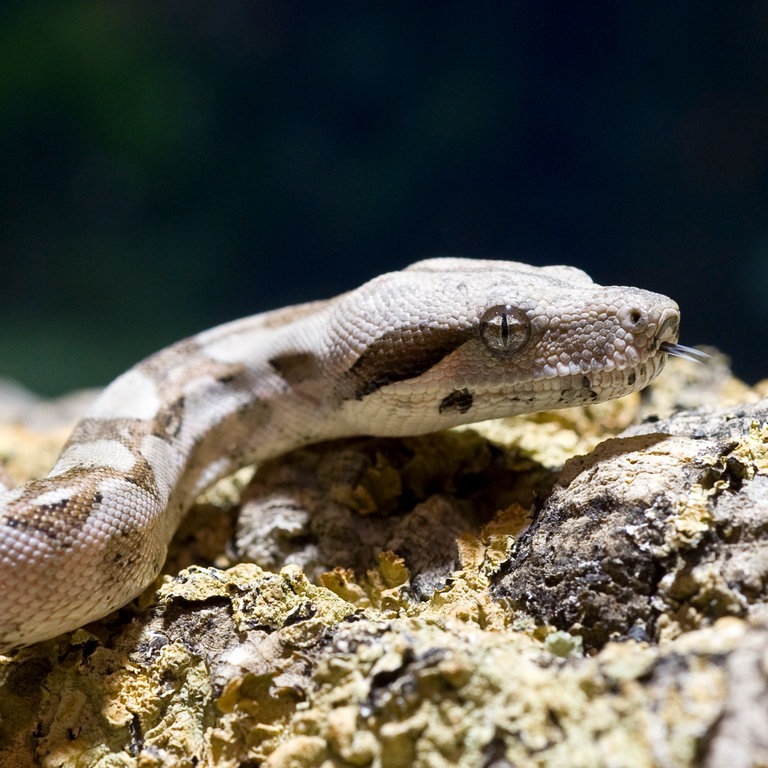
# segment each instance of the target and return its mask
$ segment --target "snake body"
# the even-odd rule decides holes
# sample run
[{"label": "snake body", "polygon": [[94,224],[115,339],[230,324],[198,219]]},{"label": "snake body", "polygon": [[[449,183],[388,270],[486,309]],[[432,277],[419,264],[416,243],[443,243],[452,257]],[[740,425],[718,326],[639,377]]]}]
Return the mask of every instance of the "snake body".
[{"label": "snake body", "polygon": [[352,435],[402,436],[420,434],[484,419],[598,402],[623,395],[649,384],[678,345],[679,309],[670,298],[636,288],[597,285],[584,273],[571,267],[534,267],[519,263],[451,258],[427,260],[382,276],[336,298],[265,313],[220,326],[170,346],[133,367],[107,387],[77,425],[48,477],[0,493],[0,651],[46,639],[106,615],[138,595],[159,573],[175,528],[196,497],[214,482],[239,468],[314,442]]}]

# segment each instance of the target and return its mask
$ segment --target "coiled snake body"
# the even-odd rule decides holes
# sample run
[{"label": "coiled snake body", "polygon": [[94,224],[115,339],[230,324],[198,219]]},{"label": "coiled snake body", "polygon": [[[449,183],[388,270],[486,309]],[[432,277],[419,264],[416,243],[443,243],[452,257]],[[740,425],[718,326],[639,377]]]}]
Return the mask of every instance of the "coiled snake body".
[{"label": "coiled snake body", "polygon": [[274,311],[220,326],[166,348],[135,366],[108,386],[78,424],[48,477],[0,493],[0,651],[46,639],[103,616],[138,595],[160,572],[172,534],[194,498],[214,482],[246,464],[258,462],[309,443],[353,435],[404,436],[491,418],[603,401],[643,388],[660,372],[668,353],[686,349],[678,346],[679,309],[668,297],[634,288],[597,286],[581,271],[567,267],[533,267],[518,263],[461,259],[431,259],[376,279],[334,299]]}]

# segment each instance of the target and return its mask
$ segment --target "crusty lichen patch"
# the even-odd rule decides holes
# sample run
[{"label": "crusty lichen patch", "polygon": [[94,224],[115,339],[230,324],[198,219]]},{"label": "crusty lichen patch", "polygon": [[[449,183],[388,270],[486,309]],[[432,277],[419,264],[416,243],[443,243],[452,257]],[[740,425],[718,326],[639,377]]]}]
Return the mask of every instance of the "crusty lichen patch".
[{"label": "crusty lichen patch", "polygon": [[598,649],[612,638],[628,637],[661,641],[709,624],[723,616],[747,616],[768,605],[768,550],[767,537],[768,479],[765,468],[768,402],[761,401],[734,411],[708,412],[692,423],[690,412],[682,412],[664,422],[655,422],[646,435],[637,427],[632,434],[605,441],[590,454],[567,462],[549,498],[544,502],[534,525],[525,532],[494,585],[494,594],[513,608],[533,615],[537,621],[583,636],[589,648]]},{"label": "crusty lichen patch", "polygon": [[506,631],[485,632],[468,623],[439,627],[415,621],[400,620],[386,623],[364,622],[339,631],[330,650],[318,664],[313,678],[318,686],[309,706],[296,713],[280,747],[269,758],[267,766],[298,765],[339,766],[371,765],[392,768],[419,765],[435,766],[532,765],[576,768],[605,765],[634,767],[692,765],[721,714],[730,689],[722,658],[746,646],[745,637],[766,635],[730,619],[715,628],[686,636],[685,644],[653,649],[638,643],[609,644],[596,657],[560,659],[544,651],[541,645],[523,634]]},{"label": "crusty lichen patch", "polygon": [[[479,766],[743,767],[768,763],[768,546],[768,403],[729,376],[725,368],[670,361],[669,370],[648,393],[614,403],[409,440],[354,440],[306,449],[260,468],[238,504],[243,479],[220,486],[194,510],[174,542],[164,575],[132,605],[69,635],[0,658],[0,766],[315,766],[325,768],[404,766]],[[13,461],[17,477],[29,473],[44,444],[9,433],[2,456]]]},{"label": "crusty lichen patch", "polygon": [[[310,584],[297,567],[287,567],[278,574],[266,573],[254,565],[240,565],[225,571],[193,567],[160,584],[145,609],[124,629],[119,621],[101,623],[96,631],[111,633],[110,640],[81,629],[69,637],[20,651],[14,659],[3,659],[0,668],[3,690],[15,695],[0,697],[0,764],[16,765],[23,756],[47,765],[107,765],[180,766],[200,764],[237,765],[247,756],[261,760],[278,745],[281,733],[306,695],[307,653],[325,644],[329,631],[354,613],[353,607],[321,587]],[[27,685],[35,696],[25,707]]]}]

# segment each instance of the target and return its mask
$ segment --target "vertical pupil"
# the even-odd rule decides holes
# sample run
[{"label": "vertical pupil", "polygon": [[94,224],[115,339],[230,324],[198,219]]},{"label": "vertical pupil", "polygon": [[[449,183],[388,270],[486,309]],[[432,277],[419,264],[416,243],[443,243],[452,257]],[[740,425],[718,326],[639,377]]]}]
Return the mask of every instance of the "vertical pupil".
[{"label": "vertical pupil", "polygon": [[487,349],[493,354],[507,358],[527,345],[531,338],[532,332],[531,323],[523,309],[509,304],[504,304],[493,306],[486,310],[480,318],[478,331],[480,339]]}]

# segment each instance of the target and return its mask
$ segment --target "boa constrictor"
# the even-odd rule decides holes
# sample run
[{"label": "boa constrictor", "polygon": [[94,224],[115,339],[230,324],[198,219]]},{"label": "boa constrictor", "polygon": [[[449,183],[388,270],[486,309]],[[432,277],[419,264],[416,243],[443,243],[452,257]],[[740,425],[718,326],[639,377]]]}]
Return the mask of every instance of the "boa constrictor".
[{"label": "boa constrictor", "polygon": [[256,315],[209,330],[160,351],[123,374],[107,387],[79,422],[49,476],[0,493],[0,652],[49,638],[106,615],[138,595],[159,573],[173,532],[196,497],[214,482],[239,468],[314,442],[352,435],[400,436],[420,434],[478,420],[604,401],[643,388],[659,373],[669,353],[684,356],[692,351],[677,344],[680,310],[670,298],[632,287],[598,286],[585,273],[570,267],[536,267],[510,262],[444,258],[419,262],[402,271],[385,274],[340,297]]}]

